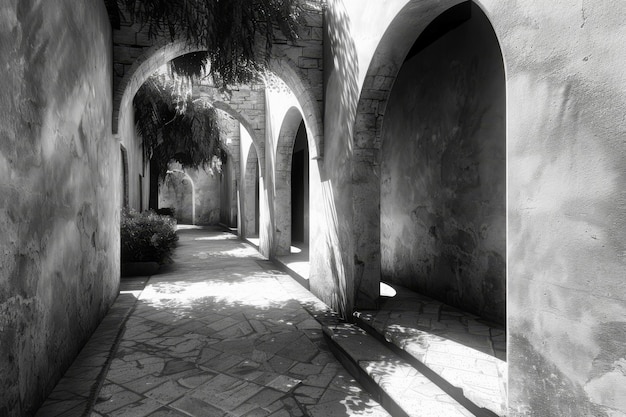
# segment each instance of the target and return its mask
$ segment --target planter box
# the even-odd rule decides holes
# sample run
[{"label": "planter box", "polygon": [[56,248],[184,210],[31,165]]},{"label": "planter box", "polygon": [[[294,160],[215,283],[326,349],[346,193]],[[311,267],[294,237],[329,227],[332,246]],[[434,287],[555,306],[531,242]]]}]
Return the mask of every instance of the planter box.
[{"label": "planter box", "polygon": [[121,277],[142,276],[148,276],[156,274],[158,272],[160,265],[156,262],[126,262],[121,264]]}]

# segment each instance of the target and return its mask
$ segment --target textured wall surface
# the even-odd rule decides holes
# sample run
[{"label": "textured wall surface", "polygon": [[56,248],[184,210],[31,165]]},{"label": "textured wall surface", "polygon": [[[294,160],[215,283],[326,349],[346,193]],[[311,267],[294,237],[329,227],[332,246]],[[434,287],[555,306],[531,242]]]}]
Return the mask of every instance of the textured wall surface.
[{"label": "textured wall surface", "polygon": [[3,67],[0,82],[0,288],[0,416],[28,416],[34,412],[73,359],[114,299],[119,283],[119,191],[120,147],[111,137],[111,36],[109,22],[103,2],[98,0],[75,1],[69,0],[46,1],[11,0],[3,2],[0,11],[0,59]]},{"label": "textured wall surface", "polygon": [[574,3],[566,1],[528,3],[520,1],[506,1],[506,11],[498,9],[498,16],[492,20],[499,28],[507,66],[508,184],[508,270],[510,398],[512,416],[626,416],[626,150],[626,57],[623,52],[626,41],[625,3],[605,1]]},{"label": "textured wall surface", "polygon": [[381,174],[381,278],[415,290],[503,324],[505,320],[505,265],[506,255],[505,180],[505,90],[503,64],[497,40],[486,17],[475,6],[471,19],[442,37],[405,63],[398,74],[386,110],[383,124]]}]

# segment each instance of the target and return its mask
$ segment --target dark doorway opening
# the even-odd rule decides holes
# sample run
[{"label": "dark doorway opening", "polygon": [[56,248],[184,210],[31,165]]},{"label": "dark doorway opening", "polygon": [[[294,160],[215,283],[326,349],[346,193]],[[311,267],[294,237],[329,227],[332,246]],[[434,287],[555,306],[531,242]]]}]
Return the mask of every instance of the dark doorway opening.
[{"label": "dark doorway opening", "polygon": [[292,158],[291,181],[291,195],[292,199],[291,210],[292,224],[291,237],[292,243],[304,244],[308,244],[308,239],[309,229],[308,225],[309,213],[309,155],[306,131],[303,121],[299,127],[296,136]]}]

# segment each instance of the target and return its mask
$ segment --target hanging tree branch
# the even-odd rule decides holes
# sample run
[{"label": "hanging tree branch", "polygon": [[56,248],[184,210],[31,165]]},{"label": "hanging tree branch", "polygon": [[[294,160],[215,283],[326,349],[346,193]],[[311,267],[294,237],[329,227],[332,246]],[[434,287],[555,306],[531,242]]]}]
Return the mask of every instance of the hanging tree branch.
[{"label": "hanging tree branch", "polygon": [[190,95],[180,96],[175,83],[162,75],[153,75],[144,83],[135,96],[134,103],[137,130],[143,141],[144,155],[156,168],[161,179],[165,177],[169,162],[177,161],[185,168],[210,167],[214,159],[222,157],[220,131],[218,125],[218,116],[215,108],[193,102]]},{"label": "hanging tree branch", "polygon": [[[203,47],[208,51],[204,56],[198,55],[195,65],[199,66],[200,61],[204,67],[210,62],[208,67],[211,74],[224,85],[230,84],[247,83],[256,80],[259,72],[266,68],[277,30],[290,41],[295,41],[297,37],[297,28],[300,23],[301,7],[298,0],[118,0],[128,12],[132,21],[147,25],[149,37],[166,36],[172,40],[183,38],[191,45]],[[197,73],[188,66],[186,72]],[[175,64],[173,68],[185,68]]]}]

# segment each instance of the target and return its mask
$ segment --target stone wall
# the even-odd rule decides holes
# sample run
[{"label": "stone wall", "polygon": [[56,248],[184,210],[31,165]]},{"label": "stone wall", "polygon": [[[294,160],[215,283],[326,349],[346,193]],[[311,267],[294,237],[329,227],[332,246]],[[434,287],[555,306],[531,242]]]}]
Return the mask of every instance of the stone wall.
[{"label": "stone wall", "polygon": [[503,65],[498,43],[489,22],[478,7],[473,6],[470,19],[409,59],[400,69],[389,98],[383,123],[381,161],[381,268],[382,278],[415,290],[503,324],[505,320],[505,265],[506,255],[505,180],[505,87]]},{"label": "stone wall", "polygon": [[112,97],[112,76],[111,31],[104,3],[100,0],[40,2],[25,0],[5,1],[0,9],[0,52],[3,64],[3,75],[0,79],[0,196],[0,397],[0,416],[31,416],[54,386],[114,300],[119,284],[119,267],[120,145],[111,137]]}]

